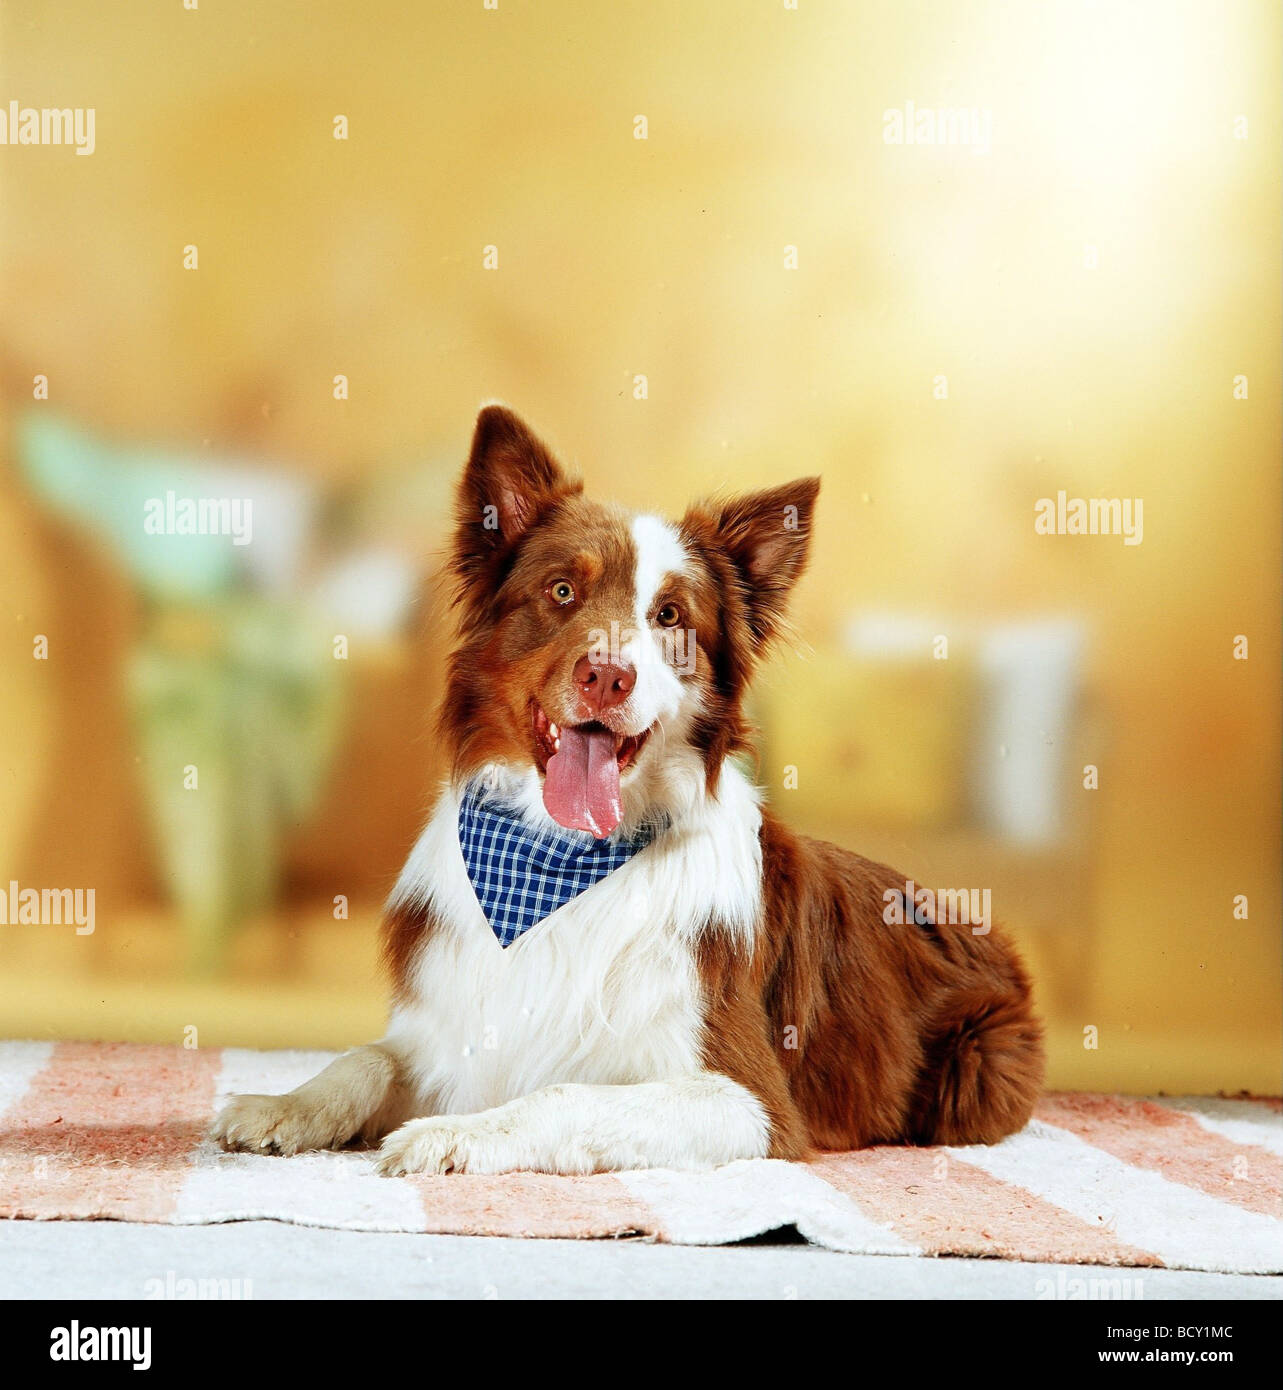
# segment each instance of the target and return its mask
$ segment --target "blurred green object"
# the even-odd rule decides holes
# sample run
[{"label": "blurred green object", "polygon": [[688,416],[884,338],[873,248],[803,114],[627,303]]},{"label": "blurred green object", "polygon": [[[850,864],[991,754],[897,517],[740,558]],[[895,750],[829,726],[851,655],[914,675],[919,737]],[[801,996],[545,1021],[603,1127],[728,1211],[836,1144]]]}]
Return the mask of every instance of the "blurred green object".
[{"label": "blurred green object", "polygon": [[192,967],[202,973],[219,969],[234,925],[267,908],[276,896],[283,835],[306,816],[321,788],[339,730],[342,699],[327,636],[279,605],[255,600],[227,600],[186,613],[157,613],[132,657],[127,675],[146,793],[165,881],[182,918]]},{"label": "blurred green object", "polygon": [[186,456],[150,449],[121,448],[108,445],[57,416],[29,410],[18,423],[19,458],[30,486],[48,506],[91,528],[110,544],[145,593],[193,598],[221,593],[233,583],[237,568],[237,553],[225,536],[148,534],[143,524],[146,503],[170,490],[187,495],[211,491],[210,482],[219,472]]},{"label": "blurred green object", "polygon": [[[161,876],[181,919],[192,969],[205,974],[221,967],[235,925],[269,906],[277,891],[283,839],[316,802],[338,740],[343,693],[328,631],[292,592],[255,593],[256,572],[225,535],[156,535],[143,530],[146,501],[171,489],[188,495],[216,495],[232,481],[257,482],[269,491],[276,485],[272,473],[200,463],[162,453],[109,447],[60,420],[28,415],[19,429],[20,457],[30,485],[44,503],[107,540],[140,588],[142,631],[123,674],[138,745],[144,796],[155,837]],[[280,530],[307,531],[306,507],[299,507]],[[268,547],[281,536],[269,529],[259,542]],[[288,482],[277,493],[288,498]]]}]

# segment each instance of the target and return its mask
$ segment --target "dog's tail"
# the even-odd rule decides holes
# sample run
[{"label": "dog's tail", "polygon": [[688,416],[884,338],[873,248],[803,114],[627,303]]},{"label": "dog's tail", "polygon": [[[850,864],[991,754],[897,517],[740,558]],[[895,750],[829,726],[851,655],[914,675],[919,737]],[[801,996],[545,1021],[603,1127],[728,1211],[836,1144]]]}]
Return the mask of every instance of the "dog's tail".
[{"label": "dog's tail", "polygon": [[916,1143],[960,1145],[995,1142],[1026,1125],[1042,1087],[1045,1062],[1042,1027],[1033,1012],[1027,983],[1021,971],[1008,990],[991,985],[969,986],[950,994],[936,1015],[919,1078],[909,1128]]}]

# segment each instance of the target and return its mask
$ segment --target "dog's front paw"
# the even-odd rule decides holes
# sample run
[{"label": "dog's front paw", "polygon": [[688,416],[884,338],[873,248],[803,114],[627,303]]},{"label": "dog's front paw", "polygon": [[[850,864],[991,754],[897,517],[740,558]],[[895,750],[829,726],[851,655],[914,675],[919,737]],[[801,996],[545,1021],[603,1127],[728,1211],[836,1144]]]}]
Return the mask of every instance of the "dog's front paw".
[{"label": "dog's front paw", "polygon": [[438,1174],[473,1172],[496,1173],[520,1166],[512,1155],[501,1152],[503,1145],[497,1142],[499,1136],[488,1133],[484,1121],[472,1116],[440,1116],[411,1120],[385,1138],[376,1161],[378,1171],[385,1176],[399,1176],[419,1173]]},{"label": "dog's front paw", "polygon": [[222,1110],[210,1130],[210,1136],[227,1150],[286,1156],[309,1150],[338,1147],[350,1136],[340,1133],[321,1107],[295,1095],[246,1095],[234,1096]]}]

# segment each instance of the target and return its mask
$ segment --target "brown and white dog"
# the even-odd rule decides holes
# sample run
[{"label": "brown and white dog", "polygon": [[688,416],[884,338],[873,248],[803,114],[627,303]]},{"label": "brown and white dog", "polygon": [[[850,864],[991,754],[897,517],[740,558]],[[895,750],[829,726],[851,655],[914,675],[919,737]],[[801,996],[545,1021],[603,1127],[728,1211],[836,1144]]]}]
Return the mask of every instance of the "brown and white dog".
[{"label": "brown and white dog", "polygon": [[[454,770],[389,900],[383,939],[394,992],[386,1037],[347,1053],[290,1095],[235,1097],[213,1130],[226,1148],[281,1154],[379,1140],[384,1174],[535,1170],[572,1174],[646,1167],[707,1168],[733,1160],[889,1143],[994,1143],[1028,1121],[1043,1076],[1042,1042],[1025,971],[1000,932],[915,920],[888,926],[883,909],[905,878],[852,852],[794,834],[771,815],[732,755],[750,749],[743,699],[751,675],[783,627],[786,600],[806,561],[818,479],[692,508],[678,524],[592,502],[515,414],[495,405],[481,410],[459,494],[453,565],[461,623],[439,724]],[[503,949],[482,912],[459,849],[459,798],[479,778],[535,828],[561,824],[619,836],[660,817],[666,828],[635,856]],[[666,636],[677,629],[694,642],[683,660]],[[603,653],[600,633],[618,635]]]}]

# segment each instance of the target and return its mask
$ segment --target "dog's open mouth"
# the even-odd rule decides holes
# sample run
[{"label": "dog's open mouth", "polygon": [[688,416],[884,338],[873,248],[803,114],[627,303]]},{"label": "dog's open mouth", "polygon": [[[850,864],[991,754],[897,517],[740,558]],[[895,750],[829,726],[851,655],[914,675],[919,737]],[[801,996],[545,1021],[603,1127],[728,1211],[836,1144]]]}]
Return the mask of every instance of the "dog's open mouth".
[{"label": "dog's open mouth", "polygon": [[622,820],[620,781],[621,773],[633,764],[650,734],[649,729],[635,735],[623,735],[596,721],[570,726],[559,726],[550,720],[538,703],[531,705],[536,763],[544,778],[543,800],[549,815],[563,827],[588,831],[598,838],[607,837]]}]

